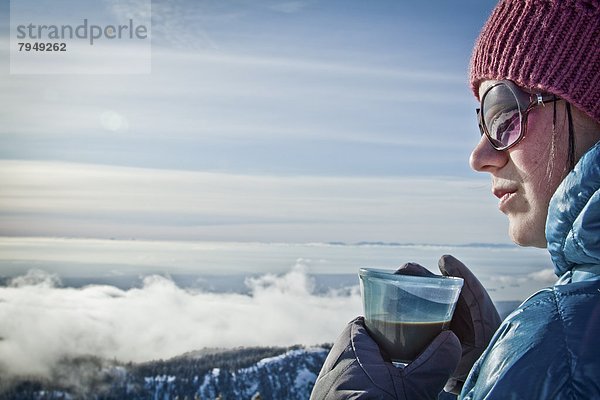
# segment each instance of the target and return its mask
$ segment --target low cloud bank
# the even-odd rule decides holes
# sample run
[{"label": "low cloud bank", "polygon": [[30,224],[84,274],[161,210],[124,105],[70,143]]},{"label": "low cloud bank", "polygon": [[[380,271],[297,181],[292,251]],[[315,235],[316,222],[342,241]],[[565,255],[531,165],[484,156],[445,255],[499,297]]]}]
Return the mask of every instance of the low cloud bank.
[{"label": "low cloud bank", "polygon": [[359,287],[349,290],[331,291],[324,295],[315,293],[314,284],[302,265],[297,265],[284,275],[266,275],[246,281],[251,294],[218,293],[184,290],[165,277],[149,276],[144,279],[142,287],[122,290],[112,286],[93,285],[78,289],[60,287],[59,277],[40,271],[31,271],[26,275],[13,279],[8,286],[0,289],[0,376],[31,375],[49,376],[52,369],[62,358],[91,355],[123,361],[137,362],[170,357],[189,351],[206,347],[281,346],[296,344],[314,344],[333,341],[348,321],[361,312]]},{"label": "low cloud bank", "polygon": [[537,282],[541,284],[550,285],[555,283],[558,278],[555,273],[553,268],[545,268],[537,271],[532,272],[522,276],[504,275],[496,275],[491,277],[490,280],[495,283],[503,285],[519,286],[524,284],[533,282]]}]

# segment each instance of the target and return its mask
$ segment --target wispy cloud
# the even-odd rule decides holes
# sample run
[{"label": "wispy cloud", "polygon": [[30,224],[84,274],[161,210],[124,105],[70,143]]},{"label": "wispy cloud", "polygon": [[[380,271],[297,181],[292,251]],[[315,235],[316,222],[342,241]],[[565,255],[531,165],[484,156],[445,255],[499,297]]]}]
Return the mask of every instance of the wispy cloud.
[{"label": "wispy cloud", "polygon": [[[495,210],[485,182],[445,178],[379,178],[252,175],[130,168],[50,162],[0,161],[0,180],[4,183],[0,189],[0,232],[5,235],[27,235],[160,238],[182,239],[291,241],[295,242],[380,240],[410,242],[462,243],[475,241],[504,242],[504,220]],[[483,227],[478,222],[484,216],[487,222]]]},{"label": "wispy cloud", "polygon": [[[327,5],[311,1],[265,2],[198,2],[178,0],[152,3],[153,31],[152,74],[148,76],[95,75],[91,76],[0,76],[1,137],[6,144],[0,154],[4,158],[49,159],[94,163],[103,158],[105,163],[161,167],[161,160],[177,165],[178,160],[197,169],[205,169],[187,149],[203,147],[225,159],[230,152],[242,165],[229,165],[230,170],[244,170],[248,164],[258,168],[284,171],[305,169],[307,173],[339,171],[355,174],[365,170],[352,163],[337,166],[327,154],[290,168],[279,154],[286,151],[299,160],[307,147],[316,146],[326,154],[343,151],[346,159],[376,160],[383,147],[395,146],[399,156],[380,166],[402,176],[405,166],[401,161],[411,157],[407,164],[422,165],[423,154],[414,155],[413,149],[424,152],[444,170],[458,169],[459,159],[466,161],[469,146],[477,139],[464,68],[446,67],[437,51],[468,45],[442,42],[421,34],[428,25],[435,35],[450,19],[426,12],[419,18],[420,8],[390,1],[371,6],[357,3],[339,12],[342,3]],[[148,16],[144,0],[102,2],[103,12],[122,18]],[[269,155],[238,152],[234,145],[240,141],[258,144]],[[116,70],[132,61],[125,56],[119,64],[95,63]],[[208,160],[206,164],[220,167],[230,160]],[[448,149],[463,151],[449,161]],[[430,175],[427,162],[420,169],[424,175]],[[3,37],[0,46],[6,50],[9,41]],[[456,57],[466,60],[468,55],[456,52]],[[54,14],[69,14],[57,7]],[[462,19],[467,14],[457,6]],[[145,163],[129,161],[143,158]],[[171,152],[163,151],[171,143]]]},{"label": "wispy cloud", "polygon": [[553,268],[545,268],[537,271],[531,272],[524,275],[519,276],[511,275],[493,275],[489,280],[495,284],[502,285],[519,286],[527,283],[532,282],[531,281],[549,285],[555,283],[558,278],[555,273]]},{"label": "wispy cloud", "polygon": [[[412,136],[404,133],[402,123],[390,124],[387,130],[381,128],[381,118],[394,118],[391,112],[404,114],[411,104],[438,105],[438,112],[446,112],[440,105],[457,105],[454,90],[462,88],[463,77],[449,73],[332,62],[269,56],[258,56],[221,53],[198,53],[156,49],[153,53],[153,76],[132,76],[56,77],[51,80],[35,77],[14,76],[0,81],[5,97],[2,105],[12,116],[2,128],[3,133],[25,133],[41,135],[66,134],[96,134],[100,132],[97,121],[103,111],[109,108],[132,117],[132,129],[147,136],[168,132],[175,136],[195,134],[205,136],[240,137],[242,132],[228,127],[245,127],[245,137],[306,137],[306,133],[315,132],[322,138],[351,139],[359,136],[364,141],[383,132],[392,140],[402,141]],[[361,110],[360,119],[344,123],[350,112]],[[32,118],[27,110],[36,109],[40,118]],[[359,130],[352,129],[352,124],[360,126]],[[69,123],[59,124],[67,119]]]}]

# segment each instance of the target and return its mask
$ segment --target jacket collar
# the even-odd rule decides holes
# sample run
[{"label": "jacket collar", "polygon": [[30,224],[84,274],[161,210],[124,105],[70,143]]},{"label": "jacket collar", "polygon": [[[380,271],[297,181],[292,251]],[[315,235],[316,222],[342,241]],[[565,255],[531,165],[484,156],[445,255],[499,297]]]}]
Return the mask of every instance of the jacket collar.
[{"label": "jacket collar", "polygon": [[559,277],[579,266],[585,265],[600,266],[600,142],[597,142],[580,160],[575,167],[562,182],[553,196],[550,202],[546,227],[546,235],[549,251],[555,267],[555,272]]}]

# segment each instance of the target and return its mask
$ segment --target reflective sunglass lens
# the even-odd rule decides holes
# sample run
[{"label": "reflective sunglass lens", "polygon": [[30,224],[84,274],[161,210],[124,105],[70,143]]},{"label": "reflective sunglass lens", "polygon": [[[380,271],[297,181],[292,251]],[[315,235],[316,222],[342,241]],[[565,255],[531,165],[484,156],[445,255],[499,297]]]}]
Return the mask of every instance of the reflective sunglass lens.
[{"label": "reflective sunglass lens", "polygon": [[521,132],[521,115],[516,97],[512,91],[505,84],[500,84],[491,88],[486,94],[482,102],[482,121],[486,129],[491,142],[497,148],[505,148],[515,143],[520,138]]},{"label": "reflective sunglass lens", "polygon": [[501,143],[503,147],[511,145],[519,139],[520,131],[520,115],[518,110],[512,110],[502,114],[502,116],[496,120],[490,131],[490,135],[496,140]]}]

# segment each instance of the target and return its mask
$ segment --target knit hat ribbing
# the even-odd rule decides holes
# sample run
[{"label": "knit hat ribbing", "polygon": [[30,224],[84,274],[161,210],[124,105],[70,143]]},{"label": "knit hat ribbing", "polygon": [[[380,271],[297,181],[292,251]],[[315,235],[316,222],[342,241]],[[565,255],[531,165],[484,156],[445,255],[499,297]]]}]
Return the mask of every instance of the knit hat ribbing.
[{"label": "knit hat ribbing", "polygon": [[470,64],[470,81],[472,90],[477,98],[480,83],[484,80],[497,80],[508,79],[525,88],[535,88],[552,93],[566,100],[590,116],[596,121],[600,123],[600,0],[501,0],[493,11],[483,28],[476,42]]}]

